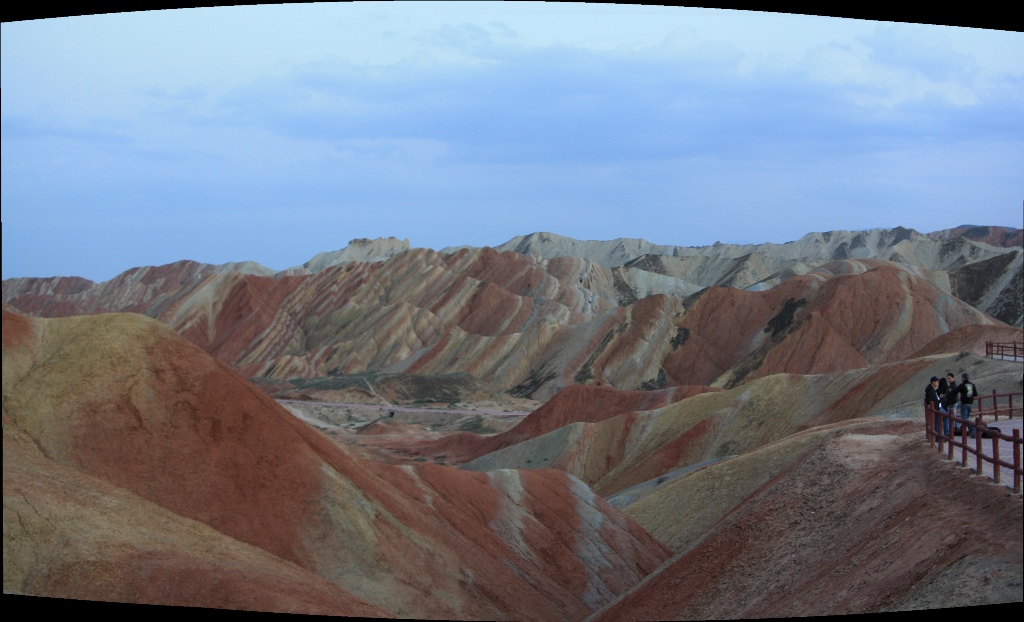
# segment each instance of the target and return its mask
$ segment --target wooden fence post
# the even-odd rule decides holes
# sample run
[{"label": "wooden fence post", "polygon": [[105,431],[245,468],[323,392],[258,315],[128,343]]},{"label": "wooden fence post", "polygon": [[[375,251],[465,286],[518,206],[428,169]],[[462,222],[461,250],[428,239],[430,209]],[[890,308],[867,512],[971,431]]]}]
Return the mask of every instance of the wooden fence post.
[{"label": "wooden fence post", "polygon": [[1021,494],[1021,453],[1020,430],[1016,428],[1013,431],[1013,438],[1014,442],[1013,449],[1014,479],[1014,493]]},{"label": "wooden fence post", "polygon": [[953,459],[955,422],[952,415],[948,412],[943,414],[943,429],[944,431],[947,423],[950,429],[947,440],[947,459],[951,460]]},{"label": "wooden fence post", "polygon": [[[1011,421],[1017,414],[1015,407],[1024,413],[1024,408],[1017,406],[1024,398],[1020,392],[1000,394],[993,388],[991,395],[978,395],[975,402],[974,419],[963,417],[954,410],[944,411],[935,408],[930,404],[924,405],[926,439],[940,453],[947,453],[947,459],[954,460],[954,447],[961,447],[961,453],[958,461],[963,468],[970,468],[968,454],[975,454],[974,472],[983,476],[985,461],[993,464],[991,478],[995,484],[1002,484],[1002,466],[1010,468],[1010,464],[1002,464],[1000,440],[1012,442],[1013,493],[1020,494],[1024,483],[1024,475],[1021,471],[1022,458],[1021,431],[1017,427],[1012,430],[1012,439],[1004,437],[1002,432],[993,432],[983,421],[984,417],[992,415],[997,422],[1000,414]],[[983,436],[987,432],[992,443],[991,453],[987,456],[983,450]],[[974,426],[974,448],[968,445],[968,428]],[[952,431],[956,424],[956,419],[962,422],[959,435],[954,435]],[[998,403],[999,397],[1007,397],[1006,408],[1001,408]],[[992,398],[992,407],[986,410],[985,400]],[[951,428],[949,433],[944,432],[947,422]],[[1019,401],[1014,403],[1015,395]]]},{"label": "wooden fence post", "polygon": [[975,436],[976,474],[981,475],[983,474],[983,462],[982,435],[979,427],[981,424],[981,417],[980,415],[975,418],[975,425],[974,432]]},{"label": "wooden fence post", "polygon": [[992,441],[993,465],[993,479],[997,485],[1000,483],[1000,472],[999,439],[994,432],[990,437]]},{"label": "wooden fence post", "polygon": [[926,404],[924,409],[925,417],[924,416],[926,437],[930,446],[934,446],[933,439],[933,416],[930,411],[930,407]]},{"label": "wooden fence post", "polygon": [[967,425],[962,422],[961,427],[962,455],[961,463],[961,467],[967,468],[968,464]]}]

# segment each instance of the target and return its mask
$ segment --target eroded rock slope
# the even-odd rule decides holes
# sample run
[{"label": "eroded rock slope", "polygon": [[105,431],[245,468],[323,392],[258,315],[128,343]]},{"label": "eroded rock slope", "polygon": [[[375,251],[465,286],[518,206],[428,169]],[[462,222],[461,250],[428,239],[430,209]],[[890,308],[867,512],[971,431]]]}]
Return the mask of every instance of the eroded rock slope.
[{"label": "eroded rock slope", "polygon": [[916,423],[866,420],[808,433],[698,471],[634,505],[633,514],[653,520],[679,553],[646,580],[590,620],[646,620],[820,616],[1020,602],[1024,573],[1020,498],[1010,498],[1005,487],[978,481],[952,464],[938,459],[921,439]]},{"label": "eroded rock slope", "polygon": [[847,369],[902,358],[944,332],[966,325],[999,323],[899,264],[874,259],[833,260],[762,291],[712,286],[684,298],[658,293],[621,305],[621,289],[610,269],[587,259],[564,257],[545,259],[484,248],[442,254],[415,248],[374,263],[351,262],[325,268],[313,274],[270,277],[222,270],[189,262],[132,270],[111,281],[93,286],[72,280],[25,280],[3,284],[11,308],[46,317],[128,310],[158,318],[215,357],[250,377],[308,378],[369,372],[433,376],[463,372],[514,396],[545,400],[570,384],[608,385],[625,390],[649,390],[684,385],[734,386],[771,373],[815,373]]},{"label": "eroded rock slope", "polygon": [[216,361],[163,324],[138,315],[102,315],[56,319],[34,319],[3,312],[4,592],[78,598],[347,615],[461,619],[580,619],[634,585],[667,557],[666,548],[577,479],[560,471],[470,473],[434,465],[396,466],[362,462],[294,417],[222,363]]}]

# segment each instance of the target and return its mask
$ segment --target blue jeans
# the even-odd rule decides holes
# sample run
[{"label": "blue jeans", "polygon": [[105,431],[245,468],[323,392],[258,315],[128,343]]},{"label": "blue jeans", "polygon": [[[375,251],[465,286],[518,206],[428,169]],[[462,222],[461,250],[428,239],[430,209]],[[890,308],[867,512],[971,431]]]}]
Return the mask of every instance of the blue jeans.
[{"label": "blue jeans", "polygon": [[[969,421],[973,404],[960,404],[960,417]],[[974,426],[968,426],[967,430],[969,434],[974,432]]]},{"label": "blue jeans", "polygon": [[[950,419],[942,417],[941,413],[946,413],[945,408],[940,405],[934,412],[934,429],[937,434],[944,434],[945,436],[949,436],[950,428]],[[942,431],[940,433],[940,426]]]}]

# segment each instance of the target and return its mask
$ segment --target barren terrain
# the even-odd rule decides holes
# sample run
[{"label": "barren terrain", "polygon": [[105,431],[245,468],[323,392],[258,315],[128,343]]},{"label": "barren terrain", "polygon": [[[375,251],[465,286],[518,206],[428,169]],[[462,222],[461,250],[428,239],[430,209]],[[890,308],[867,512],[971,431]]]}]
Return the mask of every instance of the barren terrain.
[{"label": "barren terrain", "polygon": [[359,240],[280,273],[249,262],[213,266],[189,262],[133,269],[104,284],[66,277],[3,281],[4,594],[342,616],[477,620],[721,619],[867,613],[1024,602],[1024,507],[1021,495],[942,458],[924,440],[923,390],[931,377],[967,373],[982,395],[1024,392],[1024,362],[985,357],[986,342],[1021,342],[1021,230],[967,226],[928,234],[902,229],[815,233],[785,245],[656,246],[642,240],[582,241],[539,232],[493,248],[415,249],[398,240]]}]

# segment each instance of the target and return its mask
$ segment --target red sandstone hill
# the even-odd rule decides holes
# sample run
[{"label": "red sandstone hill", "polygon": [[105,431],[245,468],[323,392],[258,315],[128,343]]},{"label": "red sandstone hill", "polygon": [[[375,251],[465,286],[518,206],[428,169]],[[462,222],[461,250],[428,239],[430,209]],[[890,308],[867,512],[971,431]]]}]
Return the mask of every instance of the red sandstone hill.
[{"label": "red sandstone hill", "polygon": [[987,390],[1019,390],[1020,365],[953,352],[836,373],[810,376],[778,375],[759,379],[728,391],[699,394],[646,412],[627,412],[608,417],[618,409],[598,405],[622,400],[624,408],[641,408],[624,392],[604,387],[573,386],[562,391],[537,412],[566,425],[473,460],[463,468],[482,469],[553,467],[566,470],[586,482],[677,552],[676,563],[664,565],[603,613],[630,620],[844,614],[1020,601],[1021,562],[1020,500],[975,477],[972,482],[924,446],[920,429],[921,389],[931,375],[967,369]]},{"label": "red sandstone hill", "polygon": [[903,359],[936,337],[951,329],[973,324],[1001,324],[934,287],[930,283],[887,262],[875,260],[848,260],[833,262],[807,274],[790,278],[769,291],[755,292],[711,287],[693,302],[679,325],[685,341],[665,358],[662,366],[670,379],[729,387],[763,376],[781,372],[804,374],[835,372]]},{"label": "red sandstone hill", "polygon": [[314,274],[273,277],[211,270],[190,262],[137,270],[93,288],[58,293],[41,281],[4,288],[14,307],[41,315],[91,313],[114,309],[143,312],[162,320],[191,341],[247,376],[309,377],[370,371],[426,375],[467,373],[499,391],[544,400],[571,384],[607,385],[626,390],[654,389],[685,385],[733,386],[772,373],[818,373],[848,369],[905,357],[946,331],[966,325],[999,323],[898,265],[880,260],[841,260],[789,278],[764,291],[711,287],[685,300],[657,293],[622,307],[616,301],[616,282],[607,268],[576,258],[543,259],[490,249],[465,249],[447,255],[417,248],[376,263],[351,263],[329,267]]},{"label": "red sandstone hill", "polygon": [[[749,452],[818,426],[837,424],[869,416],[919,418],[923,388],[932,375],[968,371],[986,394],[995,389],[1002,393],[1020,390],[1020,365],[954,353],[908,360],[832,374],[807,375],[781,374],[765,377],[724,392],[705,393],[646,412],[628,412],[596,422],[573,422],[563,427],[480,456],[464,464],[463,468],[482,471],[505,468],[560,468],[572,474],[609,499],[631,487],[675,477],[700,465]],[[423,455],[431,456],[445,447],[444,441],[418,445]],[[391,445],[411,447],[411,442]]]},{"label": "red sandstone hill", "polygon": [[667,557],[665,548],[576,479],[559,471],[470,473],[436,465],[394,466],[363,462],[296,419],[252,385],[159,322],[136,315],[103,315],[47,320],[25,318],[3,312],[4,592],[88,599],[346,615],[463,619],[579,619],[637,583]]},{"label": "red sandstone hill", "polygon": [[928,234],[937,238],[954,238],[961,237],[971,240],[986,243],[993,246],[1004,247],[1024,246],[1024,229],[990,226],[962,225],[952,229]]},{"label": "red sandstone hill", "polygon": [[[959,364],[988,389],[1020,381],[1016,364],[949,353],[820,376],[773,375],[737,387],[679,398],[693,388],[630,393],[603,387],[574,387],[536,412],[529,427],[542,434],[494,453],[519,450],[573,433],[575,454],[559,467],[586,480],[601,472],[609,503],[576,478],[550,469],[471,472],[434,465],[393,466],[363,462],[298,421],[232,371],[158,323],[138,316],[108,315],[44,321],[3,313],[4,592],[140,602],[347,615],[463,619],[581,619],[592,613],[629,619],[706,618],[852,613],[1020,600],[1022,531],[1019,500],[962,473],[923,448],[919,426],[920,388],[933,371]],[[914,418],[903,423],[863,417],[909,406]]]},{"label": "red sandstone hill", "polygon": [[912,358],[950,352],[969,352],[982,356],[986,356],[986,342],[1003,343],[1024,343],[1024,329],[1012,327],[995,325],[969,325],[955,329],[936,338],[928,343],[912,355]]}]

